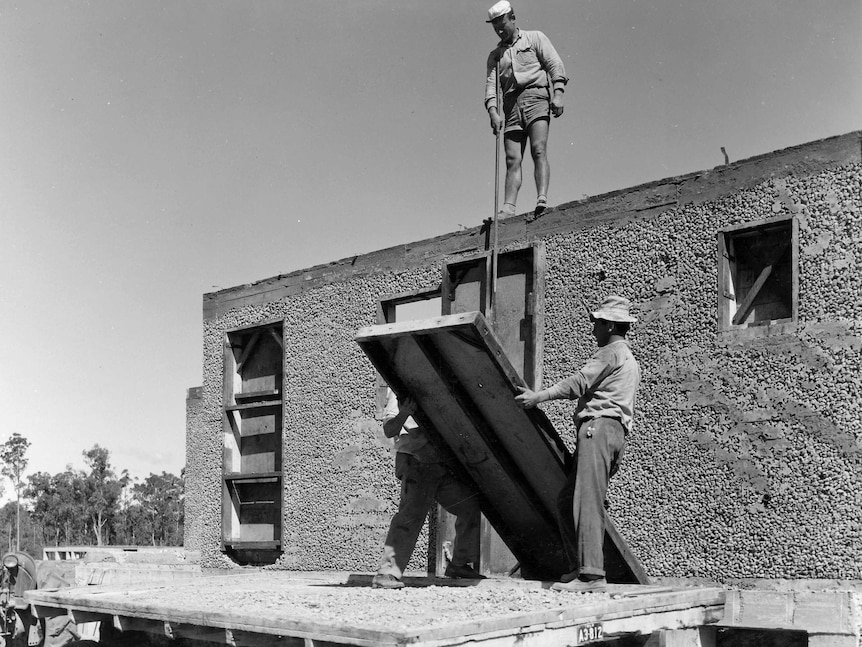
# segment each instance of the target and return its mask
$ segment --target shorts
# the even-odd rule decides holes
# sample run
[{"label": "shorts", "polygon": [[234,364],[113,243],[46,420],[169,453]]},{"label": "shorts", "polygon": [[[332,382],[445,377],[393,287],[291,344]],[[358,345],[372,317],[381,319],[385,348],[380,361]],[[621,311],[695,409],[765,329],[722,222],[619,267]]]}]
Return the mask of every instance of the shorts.
[{"label": "shorts", "polygon": [[548,87],[526,88],[519,92],[512,92],[503,97],[503,109],[505,117],[504,133],[522,131],[527,129],[531,123],[541,118],[550,119],[550,93]]}]

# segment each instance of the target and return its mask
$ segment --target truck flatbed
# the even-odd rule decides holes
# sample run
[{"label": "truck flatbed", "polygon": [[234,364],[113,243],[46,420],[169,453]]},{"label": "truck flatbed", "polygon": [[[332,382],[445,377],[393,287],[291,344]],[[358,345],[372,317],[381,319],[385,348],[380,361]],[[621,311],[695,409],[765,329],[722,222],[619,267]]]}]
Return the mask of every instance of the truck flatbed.
[{"label": "truck flatbed", "polygon": [[576,645],[668,629],[697,628],[721,620],[725,596],[724,589],[612,584],[602,591],[579,593],[551,590],[550,583],[503,578],[483,580],[455,580],[405,576],[406,588],[398,590],[371,589],[371,574],[313,573],[257,571],[238,574],[196,577],[155,585],[94,586],[27,592],[27,598],[38,618],[68,614],[76,623],[106,621],[122,631],[136,631],[233,645],[293,645],[324,647],[333,645],[442,647],[476,643],[490,647],[511,646]]}]

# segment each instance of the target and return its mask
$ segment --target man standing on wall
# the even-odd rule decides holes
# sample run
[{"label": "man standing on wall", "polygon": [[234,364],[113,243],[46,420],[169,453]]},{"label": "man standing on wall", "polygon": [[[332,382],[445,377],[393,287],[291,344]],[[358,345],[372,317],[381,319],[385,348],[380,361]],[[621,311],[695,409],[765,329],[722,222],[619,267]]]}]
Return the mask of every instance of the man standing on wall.
[{"label": "man standing on wall", "polygon": [[[563,112],[563,95],[567,79],[562,61],[544,32],[520,30],[515,23],[515,14],[508,0],[500,0],[488,10],[488,21],[501,40],[487,58],[485,106],[489,114],[491,127],[495,136],[503,129],[507,171],[505,182],[503,215],[514,215],[518,193],[522,182],[521,166],[527,140],[529,139],[537,193],[536,216],[546,209],[550,171],[546,153],[550,116],[559,117]],[[502,116],[498,104],[498,79],[502,97]]]},{"label": "man standing on wall", "polygon": [[403,588],[401,578],[413,552],[417,539],[431,506],[437,502],[456,517],[452,559],[444,573],[451,578],[484,579],[475,569],[478,564],[480,548],[480,507],[477,492],[459,479],[442,459],[412,416],[417,410],[415,399],[408,397],[400,404],[392,391],[388,388],[386,406],[383,413],[384,434],[389,438],[395,438],[396,458],[396,475],[401,481],[399,508],[390,523],[379,568],[372,581],[373,588]]},{"label": "man standing on wall", "polygon": [[525,388],[514,398],[526,410],[548,400],[567,398],[578,401],[574,416],[577,432],[577,444],[573,469],[558,498],[558,521],[571,571],[551,587],[566,590],[588,590],[606,585],[603,550],[605,530],[605,501],[609,480],[618,470],[624,453],[626,437],[632,426],[635,398],[640,379],[640,369],[625,337],[631,324],[637,320],[629,314],[630,301],[621,296],[608,296],[597,311],[590,313],[597,350],[579,371],[549,388],[535,392]]}]

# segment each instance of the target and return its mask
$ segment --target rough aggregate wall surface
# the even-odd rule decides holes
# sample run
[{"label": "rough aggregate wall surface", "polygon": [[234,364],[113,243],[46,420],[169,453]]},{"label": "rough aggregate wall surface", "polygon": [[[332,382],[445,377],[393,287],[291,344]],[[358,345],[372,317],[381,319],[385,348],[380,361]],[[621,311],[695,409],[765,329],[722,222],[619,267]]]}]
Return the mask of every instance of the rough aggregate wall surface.
[{"label": "rough aggregate wall surface", "polygon": [[208,492],[201,487],[205,481],[202,477],[201,468],[205,464],[204,457],[201,453],[202,440],[207,433],[203,404],[203,387],[195,387],[188,390],[186,401],[186,452],[184,486],[184,510],[193,514],[185,514],[184,537],[183,547],[188,550],[200,550],[200,544],[202,515],[196,513],[201,507],[201,502]]},{"label": "rough aggregate wall surface", "polygon": [[[582,303],[596,304],[608,293],[624,293],[638,306],[639,320],[629,338],[644,371],[636,419],[621,472],[611,484],[611,513],[638,557],[652,576],[707,577],[720,581],[734,577],[862,578],[857,548],[862,544],[862,404],[862,291],[860,266],[855,254],[862,237],[862,169],[856,164],[805,178],[775,179],[720,200],[677,208],[650,218],[547,238],[545,385],[552,384],[580,366],[595,348]],[[784,214],[799,220],[799,315],[797,324],[720,333],[716,324],[717,280],[716,233],[720,228]],[[559,431],[572,443],[571,402],[545,405]]]},{"label": "rough aggregate wall surface", "polygon": [[[440,283],[440,264],[436,263],[403,272],[387,272],[306,290],[275,303],[237,308],[205,324],[204,408],[208,425],[206,436],[196,439],[195,459],[201,462],[199,488],[206,493],[197,498],[195,514],[205,518],[200,537],[203,566],[215,567],[231,564],[220,552],[221,512],[223,339],[228,330],[274,320],[283,320],[284,357],[283,512],[283,554],[273,568],[300,570],[356,570],[366,572],[376,569],[390,519],[397,509],[400,482],[395,478],[392,442],[384,436],[381,423],[376,417],[376,372],[353,338],[360,327],[376,323],[378,299],[382,296],[435,287]],[[428,542],[427,523],[408,569],[424,570]]]},{"label": "rough aggregate wall surface", "polygon": [[220,552],[222,537],[222,474],[224,441],[222,423],[222,390],[224,330],[205,322],[203,342],[203,377],[201,415],[203,423],[187,450],[186,515],[195,517],[195,538],[186,533],[186,542],[193,541],[201,554],[201,567],[228,568],[236,565]]}]

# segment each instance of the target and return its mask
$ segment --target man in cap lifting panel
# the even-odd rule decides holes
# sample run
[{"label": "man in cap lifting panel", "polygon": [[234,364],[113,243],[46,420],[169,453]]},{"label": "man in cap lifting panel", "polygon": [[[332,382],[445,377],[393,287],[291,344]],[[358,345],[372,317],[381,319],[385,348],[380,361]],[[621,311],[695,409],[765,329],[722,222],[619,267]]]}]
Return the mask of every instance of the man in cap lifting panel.
[{"label": "man in cap lifting panel", "polygon": [[[546,208],[550,171],[546,153],[550,116],[559,117],[563,112],[563,95],[567,79],[562,61],[544,32],[521,30],[515,25],[515,14],[508,0],[500,0],[488,10],[488,21],[501,40],[487,58],[485,106],[489,114],[492,131],[496,136],[502,129],[507,168],[505,181],[503,215],[515,215],[517,197],[522,181],[521,165],[528,138],[534,166],[534,177],[537,191],[536,216]],[[502,94],[502,105],[498,105],[498,86]]]},{"label": "man in cap lifting panel", "polygon": [[565,590],[589,590],[606,585],[603,550],[605,531],[605,501],[609,480],[618,470],[624,454],[626,438],[632,427],[635,397],[640,380],[640,368],[625,338],[630,326],[636,319],[630,315],[630,302],[626,298],[612,295],[605,299],[599,309],[590,313],[597,349],[584,366],[573,375],[544,390],[534,391],[522,388],[515,399],[526,410],[544,401],[567,398],[578,401],[574,416],[577,432],[577,445],[574,457],[574,467],[558,498],[558,521],[571,571],[552,587]]}]

